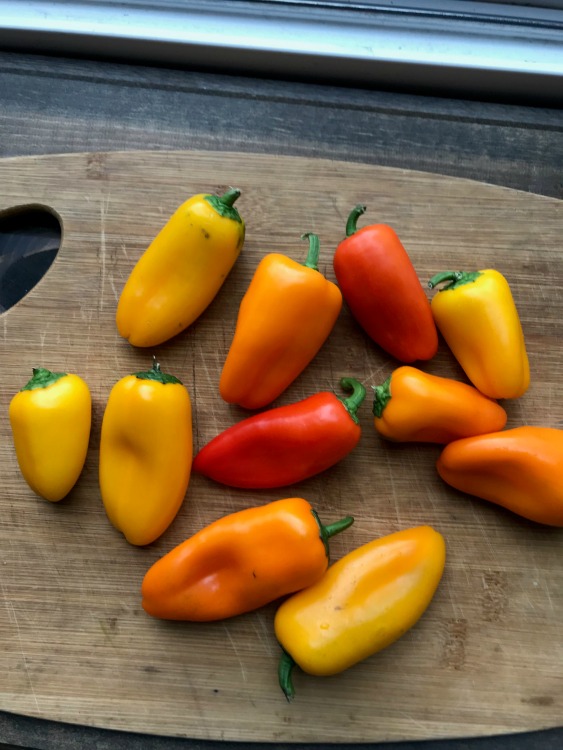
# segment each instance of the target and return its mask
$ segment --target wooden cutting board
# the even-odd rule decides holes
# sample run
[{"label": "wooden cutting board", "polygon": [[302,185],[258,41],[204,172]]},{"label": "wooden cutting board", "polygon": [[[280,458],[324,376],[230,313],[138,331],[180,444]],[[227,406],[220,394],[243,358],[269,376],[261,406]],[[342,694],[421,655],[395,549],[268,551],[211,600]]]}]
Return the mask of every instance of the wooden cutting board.
[{"label": "wooden cutting board", "polygon": [[[482,735],[550,727],[560,723],[563,712],[563,532],[529,523],[499,508],[452,491],[435,474],[438,446],[384,444],[373,429],[370,395],[361,410],[363,434],[359,447],[337,467],[296,487],[265,492],[234,491],[193,475],[183,507],[170,529],[149,548],[133,548],[110,526],[99,497],[97,471],[100,424],[108,393],[117,378],[150,365],[152,353],[187,385],[193,401],[195,449],[245,414],[218,397],[218,378],[232,336],[238,305],[260,257],[274,250],[302,260],[307,249],[299,235],[313,231],[321,237],[320,270],[333,280],[332,253],[342,237],[348,211],[359,201],[369,206],[362,223],[387,222],[399,232],[423,283],[438,270],[496,267],[508,277],[522,318],[531,363],[532,385],[523,399],[506,404],[510,426],[531,423],[563,428],[563,207],[559,201],[474,182],[421,173],[315,159],[231,153],[150,153],[134,152],[7,159],[0,162],[0,208],[42,203],[59,213],[64,233],[61,250],[45,278],[18,304],[0,317],[1,374],[0,513],[0,709],[86,725],[206,739],[347,742]],[[295,494],[309,499],[326,522],[353,513],[356,525],[332,542],[334,560],[369,539],[419,524],[431,524],[447,538],[448,566],[434,601],[417,626],[392,647],[337,677],[321,679],[295,673],[296,701],[289,706],[278,688],[276,671],[279,649],[273,634],[274,605],[248,615],[213,624],[169,623],[149,618],[140,607],[139,586],[147,568],[172,547],[220,515]],[[175,208],[193,193],[219,191],[232,184],[243,190],[237,205],[247,224],[247,240],[239,261],[212,305],[190,329],[154,351],[135,350],[118,336],[114,323],[116,303],[132,265]],[[85,470],[74,491],[58,505],[34,497],[18,472],[7,419],[9,401],[37,365],[81,374],[90,385],[94,403],[92,440]],[[323,389],[337,389],[341,376],[352,375],[370,386],[383,382],[397,364],[366,338],[345,308],[321,353],[277,403],[290,403]],[[464,378],[443,341],[437,357],[423,367],[430,372]]]}]

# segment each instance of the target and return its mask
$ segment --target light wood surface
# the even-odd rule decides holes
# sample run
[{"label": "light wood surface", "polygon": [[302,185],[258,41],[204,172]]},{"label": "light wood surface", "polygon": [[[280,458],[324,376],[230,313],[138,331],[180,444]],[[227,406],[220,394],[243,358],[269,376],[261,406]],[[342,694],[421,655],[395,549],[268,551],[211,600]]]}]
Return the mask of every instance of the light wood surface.
[{"label": "light wood surface", "polygon": [[[563,532],[529,523],[507,512],[448,489],[435,474],[438,446],[385,444],[373,431],[370,398],[360,412],[364,432],[359,447],[340,465],[296,487],[266,493],[231,490],[194,475],[178,518],[158,542],[145,549],[132,548],[108,523],[99,495],[97,473],[100,422],[108,392],[119,377],[149,365],[152,353],[187,385],[193,401],[195,449],[245,414],[221,401],[217,386],[240,301],[260,257],[273,250],[303,259],[307,248],[299,235],[310,230],[321,235],[320,269],[333,279],[331,258],[352,205],[366,203],[365,223],[389,222],[401,236],[423,283],[440,269],[496,267],[508,277],[524,324],[533,382],[525,397],[507,405],[510,426],[526,423],[562,427],[563,301],[562,204],[555,200],[470,181],[366,165],[294,157],[204,152],[129,152],[6,159],[0,162],[0,209],[27,204],[48,205],[60,215],[65,230],[60,253],[46,276],[24,300],[0,317],[1,362],[0,525],[0,709],[81,724],[206,739],[349,742],[491,734],[557,726],[563,714],[563,574],[561,560]],[[356,525],[332,542],[334,559],[374,537],[425,522],[444,533],[448,550],[447,570],[433,603],[417,626],[392,647],[341,675],[326,680],[295,673],[296,701],[288,706],[277,685],[278,648],[272,630],[275,605],[230,621],[203,625],[160,622],[145,615],[140,606],[139,586],[146,569],[169,549],[215,518],[249,505],[294,495],[306,497],[326,522],[351,512]],[[134,350],[118,336],[114,323],[116,300],[133,263],[176,207],[193,192],[221,190],[231,184],[243,190],[237,205],[247,224],[247,239],[241,257],[213,304],[187,332],[153,351]],[[95,404],[90,453],[80,482],[68,498],[55,506],[35,497],[19,475],[7,419],[8,402],[37,365],[79,373],[89,383]],[[345,308],[319,356],[276,403],[290,403],[322,389],[337,389],[341,375],[356,376],[368,386],[380,384],[397,364],[365,338]],[[442,341],[437,358],[424,366],[429,372],[464,377]]]}]

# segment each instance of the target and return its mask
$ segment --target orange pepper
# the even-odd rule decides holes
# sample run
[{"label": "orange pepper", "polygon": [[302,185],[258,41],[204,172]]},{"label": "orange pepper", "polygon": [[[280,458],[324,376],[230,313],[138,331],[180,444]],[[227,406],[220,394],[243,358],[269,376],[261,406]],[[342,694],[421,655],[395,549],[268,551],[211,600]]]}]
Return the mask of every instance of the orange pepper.
[{"label": "orange pepper", "polygon": [[493,400],[485,396],[472,386],[452,379],[429,374],[410,366],[403,366],[396,369],[383,384],[374,388],[374,425],[379,434],[388,439],[401,442],[409,441],[447,443],[460,438],[503,430],[507,420],[507,415],[504,409]]},{"label": "orange pepper", "polygon": [[439,474],[445,482],[459,490],[499,505],[525,518],[542,524],[563,527],[563,431],[550,427],[523,426],[512,429],[455,441],[446,446],[438,459],[437,468]]},{"label": "orange pepper", "polygon": [[317,235],[308,234],[310,245],[306,262],[302,265],[284,255],[275,253],[265,256],[259,264],[240,306],[235,332],[221,375],[219,389],[223,400],[250,409],[262,408],[275,400],[309,364],[330,334],[342,307],[342,295],[337,286],[325,278],[317,269],[319,244]]},{"label": "orange pepper", "polygon": [[328,567],[328,538],[351,526],[353,518],[347,517],[325,527],[307,501],[301,498],[288,498],[237,512],[219,519],[179,545],[154,564],[147,572],[142,583],[142,606],[149,615],[166,619],[204,622],[223,619],[254,610],[280,597],[309,586],[320,578]]}]

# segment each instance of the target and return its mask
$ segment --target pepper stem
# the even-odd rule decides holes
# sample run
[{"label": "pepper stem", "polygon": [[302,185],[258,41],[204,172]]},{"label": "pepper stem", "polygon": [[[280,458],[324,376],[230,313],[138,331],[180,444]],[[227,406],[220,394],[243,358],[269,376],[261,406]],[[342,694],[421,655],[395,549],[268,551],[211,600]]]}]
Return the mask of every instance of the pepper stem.
[{"label": "pepper stem", "polygon": [[295,665],[294,659],[283,649],[278,666],[278,676],[279,684],[288,702],[292,701],[295,695],[295,692],[292,679],[292,671]]},{"label": "pepper stem", "polygon": [[351,395],[346,398],[338,397],[339,399],[347,410],[355,423],[359,425],[359,420],[357,416],[357,410],[364,400],[366,395],[366,389],[360,382],[353,378],[347,377],[341,379],[340,384],[343,389],[348,391],[352,390]]},{"label": "pepper stem", "polygon": [[346,227],[346,237],[349,237],[354,234],[357,230],[357,221],[360,216],[366,212],[366,206],[359,204],[352,209],[347,220]]},{"label": "pepper stem", "polygon": [[318,271],[318,262],[320,247],[319,236],[313,233],[306,233],[301,236],[301,239],[309,239],[309,250],[305,261],[303,265],[314,270]]},{"label": "pepper stem", "polygon": [[62,378],[66,376],[67,373],[56,373],[44,368],[32,368],[33,376],[21,390],[25,391],[45,388]]},{"label": "pepper stem", "polygon": [[373,386],[374,394],[373,413],[376,418],[381,418],[384,410],[391,397],[391,380],[392,376],[390,375],[385,381],[384,383],[378,386]]},{"label": "pepper stem", "polygon": [[240,197],[241,193],[240,189],[230,187],[223,195],[219,197],[220,202],[224,204],[225,206],[232,207],[236,200]]},{"label": "pepper stem", "polygon": [[329,525],[323,525],[317,513],[314,509],[310,509],[318,525],[320,538],[324,546],[327,559],[330,560],[330,551],[328,541],[331,537],[350,527],[354,522],[354,518],[350,516],[345,517]]},{"label": "pepper stem", "polygon": [[158,382],[164,385],[169,384],[182,384],[180,380],[173,375],[162,372],[159,363],[153,354],[153,362],[151,370],[142,372],[135,373],[135,377],[139,379],[149,380]]},{"label": "pepper stem", "polygon": [[440,291],[445,291],[456,288],[465,284],[473,282],[483,273],[479,271],[474,272],[452,271],[445,271],[437,274],[429,280],[428,287],[431,289],[435,288],[438,284],[445,282],[450,282]]},{"label": "pepper stem", "polygon": [[234,221],[238,223],[242,224],[242,220],[237,210],[233,205],[241,194],[239,189],[230,187],[222,196],[214,195],[205,195],[203,199],[209,203],[212,207],[220,216]]}]

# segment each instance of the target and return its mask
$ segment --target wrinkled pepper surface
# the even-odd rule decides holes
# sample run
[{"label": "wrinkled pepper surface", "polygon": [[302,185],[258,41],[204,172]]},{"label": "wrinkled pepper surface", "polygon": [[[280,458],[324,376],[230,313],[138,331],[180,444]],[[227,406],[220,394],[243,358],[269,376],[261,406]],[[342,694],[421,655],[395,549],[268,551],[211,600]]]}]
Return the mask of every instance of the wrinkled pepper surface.
[{"label": "wrinkled pepper surface", "polygon": [[250,508],[220,518],[185,541],[155,563],[147,572],[142,583],[142,606],[149,615],[165,619],[192,621],[210,621],[224,619],[248,612],[312,584],[324,574],[329,562],[328,538],[351,526],[354,518],[348,517],[324,527],[309,503],[301,498],[289,498]]},{"label": "wrinkled pepper surface", "polygon": [[410,366],[403,366],[396,369],[383,384],[374,388],[373,414],[375,428],[379,434],[390,440],[402,442],[414,441],[419,442],[448,443],[456,439],[503,430],[507,420],[507,414],[501,406],[470,385],[451,379],[430,374]]},{"label": "wrinkled pepper surface", "polygon": [[295,696],[291,673],[295,663],[307,674],[322,676],[337,674],[389,646],[415,625],[430,604],[442,576],[445,564],[445,545],[443,537],[429,526],[422,526],[401,531],[363,545],[334,563],[317,583],[287,599],[277,611],[274,624],[276,636],[283,649],[279,667],[280,686],[289,701]]},{"label": "wrinkled pepper surface", "polygon": [[525,518],[538,523],[559,527],[563,526],[563,431],[550,427],[522,426],[500,432],[455,441],[445,447],[437,462],[437,470],[442,479],[453,487],[463,492],[497,504]]},{"label": "wrinkled pepper surface", "polygon": [[192,418],[190,397],[186,388],[176,377],[162,372],[155,361],[151,370],[124,377],[113,386],[108,399],[102,422],[99,464],[99,477],[102,500],[109,519],[131,544],[140,546],[150,544],[166,530],[175,517],[182,503],[189,484],[192,459]]},{"label": "wrinkled pepper surface", "polygon": [[75,374],[56,373],[44,368],[33,368],[33,378],[10,400],[9,415],[17,460],[23,477],[34,492],[45,499],[54,502],[62,500],[75,485],[85,464],[91,428],[91,397],[89,389],[84,380]]},{"label": "wrinkled pepper surface", "polygon": [[342,307],[342,295],[337,286],[328,280],[318,271],[319,241],[315,234],[306,234],[310,242],[308,256],[303,265],[282,254],[273,253],[265,256],[259,264],[240,306],[234,335],[220,378],[220,394],[225,401],[250,409],[256,409],[269,405],[285,390],[313,359],[331,332]]},{"label": "wrinkled pepper surface", "polygon": [[346,228],[346,238],[337,246],[333,261],[336,278],[352,314],[371,339],[387,352],[400,361],[406,363],[430,359],[437,353],[438,337],[428,299],[407,252],[396,233],[389,225],[376,224],[357,229],[356,223],[359,216],[365,212],[365,206],[358,205],[351,211]]},{"label": "wrinkled pepper surface", "polygon": [[214,299],[238,257],[244,243],[245,225],[233,204],[240,194],[239,189],[229,189],[223,196],[200,194],[193,196],[179,207],[136,263],[123,289],[117,306],[116,323],[120,335],[137,347],[151,347],[162,343],[184,330],[198,318]]},{"label": "wrinkled pepper surface", "polygon": [[509,284],[504,276],[494,269],[472,272],[450,271],[438,274],[429,281],[430,289],[448,281],[433,297],[431,307],[437,326],[449,347],[471,382],[484,394],[495,399],[519,398],[527,391],[530,380],[529,364],[522,327]]},{"label": "wrinkled pepper surface", "polygon": [[342,388],[353,391],[349,398],[340,398],[329,392],[321,392],[296,403],[271,409],[252,416],[232,426],[211,440],[195,457],[193,467],[195,471],[231,487],[260,489],[286,486],[314,476],[336,464],[352,451],[361,437],[361,428],[356,413],[365,396],[365,388],[353,378],[345,378],[341,382]]}]

